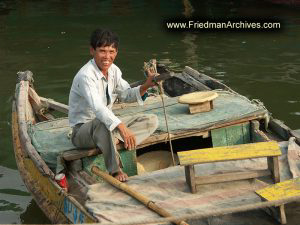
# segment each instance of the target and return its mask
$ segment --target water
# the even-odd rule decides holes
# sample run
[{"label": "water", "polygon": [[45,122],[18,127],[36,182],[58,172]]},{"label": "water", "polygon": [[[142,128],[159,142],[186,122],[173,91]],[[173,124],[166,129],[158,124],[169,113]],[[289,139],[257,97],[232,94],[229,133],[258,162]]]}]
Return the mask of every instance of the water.
[{"label": "water", "polygon": [[[300,43],[300,15],[299,5],[291,5],[273,4],[268,1],[187,1],[130,0],[116,1],[77,1],[59,0],[37,1],[21,0],[17,1],[1,0],[0,5],[0,136],[0,223],[45,223],[49,222],[32,199],[19,176],[15,162],[11,138],[11,107],[17,71],[30,69],[35,75],[35,84],[39,94],[67,104],[69,89],[74,75],[89,58],[88,40],[91,31],[98,27],[111,28],[119,34],[121,42],[116,63],[122,70],[125,78],[130,82],[143,78],[141,70],[143,62],[155,57],[177,70],[187,65],[223,81],[235,90],[248,97],[262,100],[275,117],[285,121],[287,125],[294,129],[300,128]],[[275,17],[284,23],[284,28],[278,32],[173,32],[163,28],[165,19],[183,16],[184,13],[199,18],[203,16],[223,18],[230,16],[253,18],[266,18]],[[297,215],[291,211],[288,218],[290,224],[297,224]]]}]

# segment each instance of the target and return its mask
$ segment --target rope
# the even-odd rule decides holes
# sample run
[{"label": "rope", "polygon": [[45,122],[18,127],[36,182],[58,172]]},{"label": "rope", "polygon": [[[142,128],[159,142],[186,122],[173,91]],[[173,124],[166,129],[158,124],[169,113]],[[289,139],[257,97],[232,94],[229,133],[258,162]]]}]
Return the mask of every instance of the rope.
[{"label": "rope", "polygon": [[160,81],[159,84],[159,95],[160,95],[163,106],[165,119],[167,131],[168,133],[169,144],[171,152],[173,164],[174,167],[176,165],[175,161],[173,148],[171,138],[172,140],[171,134],[169,128],[168,120],[164,97],[163,94],[164,96],[164,91],[162,85],[162,81]]},{"label": "rope", "polygon": [[[167,115],[164,99],[163,94],[164,96],[164,89],[163,91],[162,81],[160,81],[159,83],[158,81],[159,93],[159,94],[161,98],[163,106],[165,120],[168,136],[169,144],[172,157],[173,166],[175,166],[176,165],[174,155],[174,153],[171,140],[171,134],[169,130]],[[157,68],[157,64],[156,59],[151,59],[148,63],[144,63],[144,70],[152,69],[156,75],[158,75]]]},{"label": "rope", "polygon": [[[256,203],[233,207],[225,209],[215,209],[211,211],[207,212],[203,212],[185,215],[164,218],[146,219],[136,220],[131,222],[121,223],[115,223],[113,224],[126,225],[132,225],[149,224],[164,223],[168,223],[175,220],[201,219],[209,217],[220,216],[233,213],[242,212],[258,209],[267,208],[267,207],[283,205],[284,204],[295,201],[300,201],[300,196],[295,196],[293,197],[289,197],[278,200],[263,202]],[[101,225],[110,225],[113,223],[101,223]],[[88,224],[91,225],[93,224]]]},{"label": "rope", "polygon": [[173,164],[174,167],[176,165],[174,155],[174,153],[171,140],[171,135],[169,129],[167,117],[167,115],[164,99],[163,95],[164,93],[162,85],[162,81],[160,82],[159,83],[159,88],[160,96],[162,100],[163,107],[165,120],[168,136],[169,144],[171,152]]}]

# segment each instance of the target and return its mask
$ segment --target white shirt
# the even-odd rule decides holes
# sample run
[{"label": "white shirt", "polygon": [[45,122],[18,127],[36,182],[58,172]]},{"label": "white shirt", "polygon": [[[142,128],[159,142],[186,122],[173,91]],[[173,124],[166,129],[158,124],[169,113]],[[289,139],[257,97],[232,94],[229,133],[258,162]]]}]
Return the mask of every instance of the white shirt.
[{"label": "white shirt", "polygon": [[[106,128],[111,131],[115,129],[121,122],[114,114],[112,111],[112,106],[117,97],[122,101],[127,102],[137,102],[142,106],[143,101],[140,95],[140,86],[131,89],[129,83],[122,78],[122,74],[120,69],[113,63],[108,70],[108,81],[98,67],[93,59],[92,59],[80,69],[74,78],[70,92],[69,99],[69,125],[72,127],[79,123],[85,123],[96,118],[105,124]],[[108,94],[110,99],[107,103],[106,90],[108,84]]]}]

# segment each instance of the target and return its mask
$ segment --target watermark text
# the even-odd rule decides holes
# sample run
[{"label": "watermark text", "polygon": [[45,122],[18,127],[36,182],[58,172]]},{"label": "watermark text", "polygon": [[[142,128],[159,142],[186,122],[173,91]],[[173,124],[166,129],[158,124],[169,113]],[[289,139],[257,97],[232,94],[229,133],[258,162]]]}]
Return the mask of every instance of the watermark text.
[{"label": "watermark text", "polygon": [[279,30],[283,27],[282,26],[280,22],[257,21],[238,20],[240,21],[229,21],[231,20],[219,22],[206,20],[206,21],[193,20],[190,20],[186,21],[169,21],[165,22],[166,26],[167,29],[180,30],[208,30],[215,30],[213,31],[222,30],[224,31],[227,30],[241,31],[246,30],[248,31],[253,30],[259,30],[263,31],[272,30]]}]

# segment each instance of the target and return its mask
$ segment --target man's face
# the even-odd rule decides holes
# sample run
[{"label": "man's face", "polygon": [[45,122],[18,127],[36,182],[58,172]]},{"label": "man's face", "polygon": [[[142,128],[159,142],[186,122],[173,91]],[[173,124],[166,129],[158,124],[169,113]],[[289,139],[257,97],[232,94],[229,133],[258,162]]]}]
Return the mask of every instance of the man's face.
[{"label": "man's face", "polygon": [[93,57],[97,65],[100,69],[104,75],[107,75],[107,71],[114,61],[117,55],[117,49],[111,45],[109,46],[102,47],[98,47],[95,49],[92,47],[90,47],[90,53]]}]

